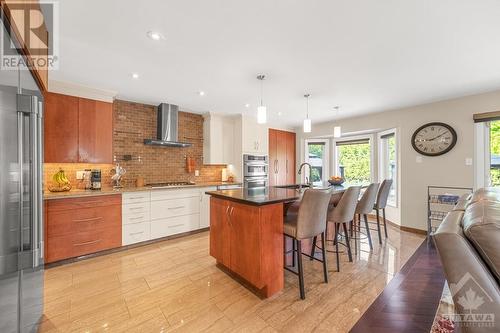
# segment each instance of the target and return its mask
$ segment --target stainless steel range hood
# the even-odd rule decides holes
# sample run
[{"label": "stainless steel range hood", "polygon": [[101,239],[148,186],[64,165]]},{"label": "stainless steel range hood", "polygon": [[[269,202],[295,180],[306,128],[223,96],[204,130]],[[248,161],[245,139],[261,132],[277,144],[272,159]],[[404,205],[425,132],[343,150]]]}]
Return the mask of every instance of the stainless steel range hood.
[{"label": "stainless steel range hood", "polygon": [[161,103],[158,107],[157,116],[157,139],[145,139],[143,144],[149,145],[153,145],[171,147],[190,147],[192,143],[180,142],[178,140],[178,107],[179,106],[165,103]]}]

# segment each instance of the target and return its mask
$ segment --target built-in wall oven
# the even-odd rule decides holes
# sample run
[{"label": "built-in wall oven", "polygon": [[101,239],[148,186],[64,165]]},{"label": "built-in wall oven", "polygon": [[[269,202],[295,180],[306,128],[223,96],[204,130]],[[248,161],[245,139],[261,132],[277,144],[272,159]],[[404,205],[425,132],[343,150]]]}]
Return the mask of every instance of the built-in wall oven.
[{"label": "built-in wall oven", "polygon": [[269,168],[267,155],[255,155],[243,154],[243,164],[244,188],[262,188],[268,186],[268,168]]}]

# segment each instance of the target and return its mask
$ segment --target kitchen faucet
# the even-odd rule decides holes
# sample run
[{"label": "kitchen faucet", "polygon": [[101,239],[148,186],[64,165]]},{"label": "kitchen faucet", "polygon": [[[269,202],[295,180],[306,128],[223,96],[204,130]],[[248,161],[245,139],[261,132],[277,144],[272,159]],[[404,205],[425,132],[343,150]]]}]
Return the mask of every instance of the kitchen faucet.
[{"label": "kitchen faucet", "polygon": [[[298,175],[300,176],[302,172],[302,168],[306,165],[309,166],[309,177],[306,176],[306,184],[310,186],[312,186],[311,176],[311,172],[312,168],[310,164],[306,162],[304,162],[299,166]],[[302,183],[300,180],[299,185],[299,190],[302,191]]]}]

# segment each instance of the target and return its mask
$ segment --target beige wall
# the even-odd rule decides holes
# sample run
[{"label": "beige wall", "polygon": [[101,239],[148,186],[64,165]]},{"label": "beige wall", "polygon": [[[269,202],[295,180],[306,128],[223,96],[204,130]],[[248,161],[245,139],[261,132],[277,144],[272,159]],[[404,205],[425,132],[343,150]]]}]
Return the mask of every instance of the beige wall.
[{"label": "beige wall", "polygon": [[[474,181],[474,167],[465,165],[465,158],[474,158],[474,124],[471,116],[475,113],[500,110],[500,91],[490,93],[464,97],[450,100],[352,118],[339,120],[343,133],[370,130],[383,130],[393,128],[398,128],[398,142],[400,166],[400,209],[390,209],[387,217],[404,226],[426,230],[427,202],[427,185],[473,187]],[[453,150],[444,155],[436,157],[423,157],[422,163],[416,163],[416,157],[420,155],[411,147],[411,136],[418,127],[432,121],[446,122],[456,130],[458,137],[457,143]],[[304,139],[331,135],[333,131],[333,122],[318,124],[313,124],[312,133],[304,134],[301,128],[296,129],[297,133],[297,154],[299,162],[303,161]],[[330,165],[330,173],[334,169]]]}]

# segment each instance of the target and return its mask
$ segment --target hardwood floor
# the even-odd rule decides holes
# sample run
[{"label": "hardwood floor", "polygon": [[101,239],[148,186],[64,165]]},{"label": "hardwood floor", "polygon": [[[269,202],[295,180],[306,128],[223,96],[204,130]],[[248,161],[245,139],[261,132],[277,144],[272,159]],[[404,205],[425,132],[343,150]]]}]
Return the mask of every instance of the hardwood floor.
[{"label": "hardwood floor", "polygon": [[344,252],[341,257],[341,272],[336,272],[334,253],[328,254],[330,283],[324,284],[321,263],[314,261],[304,260],[306,300],[300,301],[297,277],[289,272],[285,272],[285,290],[270,299],[262,300],[218,269],[215,265],[215,260],[208,255],[209,238],[206,232],[178,239],[161,242],[45,270],[45,315],[40,332],[97,332],[101,331],[120,332],[239,332],[272,332],[276,331],[307,332],[315,331],[348,332],[424,240],[423,236],[389,228],[389,239],[380,246],[374,232],[374,250],[370,254],[368,245],[365,241],[361,242],[353,263],[349,263]]},{"label": "hardwood floor", "polygon": [[444,275],[438,254],[432,242],[423,242],[416,252],[370,307],[350,332],[354,333],[375,332],[430,332],[436,311],[439,304],[445,281]]}]

